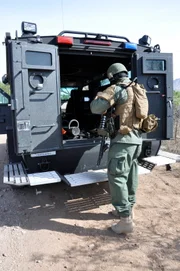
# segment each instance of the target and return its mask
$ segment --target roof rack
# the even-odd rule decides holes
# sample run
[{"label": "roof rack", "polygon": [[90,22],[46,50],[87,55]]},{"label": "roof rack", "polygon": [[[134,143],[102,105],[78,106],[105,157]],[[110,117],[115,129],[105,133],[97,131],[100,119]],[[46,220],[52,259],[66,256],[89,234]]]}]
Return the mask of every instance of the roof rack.
[{"label": "roof rack", "polygon": [[73,36],[73,37],[90,38],[94,38],[100,40],[98,39],[114,40],[112,39],[118,40],[122,40],[122,39],[128,42],[130,42],[129,39],[123,36],[112,35],[106,34],[95,33],[91,33],[75,31],[67,30],[65,30],[61,32],[57,35],[62,36],[66,36],[68,34],[69,36],[69,34]]}]

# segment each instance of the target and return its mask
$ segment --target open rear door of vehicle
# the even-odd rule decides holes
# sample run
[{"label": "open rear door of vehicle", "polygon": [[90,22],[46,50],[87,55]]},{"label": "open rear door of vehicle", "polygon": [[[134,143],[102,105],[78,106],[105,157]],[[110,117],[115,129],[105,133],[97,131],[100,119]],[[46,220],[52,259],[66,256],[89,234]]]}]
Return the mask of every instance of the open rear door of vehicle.
[{"label": "open rear door of vehicle", "polygon": [[132,78],[138,77],[137,78],[138,83],[143,84],[146,89],[149,102],[149,107],[150,109],[149,114],[155,114],[159,119],[158,123],[158,127],[155,131],[144,135],[148,139],[164,140],[173,138],[173,89],[172,58],[172,54],[168,53],[148,52],[143,52],[141,53],[137,52],[133,54],[132,61]]},{"label": "open rear door of vehicle", "polygon": [[7,132],[7,127],[10,126],[11,126],[11,117],[10,100],[10,96],[0,88],[0,134],[6,134]]},{"label": "open rear door of vehicle", "polygon": [[25,41],[20,41],[12,40],[9,47],[10,52],[11,81],[12,90],[11,108],[13,112],[13,129],[15,133],[15,148],[16,154],[51,152],[55,152],[60,149],[62,142],[60,124],[60,101],[59,97],[60,85],[59,61],[58,50],[57,46],[51,45],[34,43],[30,43]]}]

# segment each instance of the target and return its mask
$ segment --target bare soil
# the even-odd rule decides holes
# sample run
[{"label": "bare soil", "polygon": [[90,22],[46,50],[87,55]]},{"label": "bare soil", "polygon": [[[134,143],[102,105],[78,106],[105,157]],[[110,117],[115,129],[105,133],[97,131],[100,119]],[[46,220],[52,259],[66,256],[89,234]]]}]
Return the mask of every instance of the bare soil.
[{"label": "bare soil", "polygon": [[164,166],[155,168],[151,174],[140,176],[137,203],[135,209],[135,229],[133,233],[128,235],[116,235],[109,228],[116,220],[108,214],[111,209],[109,190],[107,183],[71,188],[64,183],[34,187],[27,187],[19,189],[3,185],[2,180],[2,174],[3,166],[6,161],[6,153],[5,136],[0,137],[0,168],[1,172],[0,181],[0,271],[25,271],[29,270],[58,271],[102,271],[144,271],[148,270],[175,271],[180,271],[180,164],[172,164],[172,171],[166,171]]}]

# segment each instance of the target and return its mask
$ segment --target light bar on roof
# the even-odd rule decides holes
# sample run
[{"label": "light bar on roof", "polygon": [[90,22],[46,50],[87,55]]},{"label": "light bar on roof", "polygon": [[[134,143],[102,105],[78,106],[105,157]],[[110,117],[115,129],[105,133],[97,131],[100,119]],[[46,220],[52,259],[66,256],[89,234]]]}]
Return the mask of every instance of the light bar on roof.
[{"label": "light bar on roof", "polygon": [[69,45],[73,45],[73,37],[61,36],[57,36],[57,42],[58,44]]},{"label": "light bar on roof", "polygon": [[109,41],[104,41],[89,39],[85,39],[84,42],[84,44],[101,45],[106,46],[111,46],[112,43]]},{"label": "light bar on roof", "polygon": [[123,48],[136,51],[137,49],[137,44],[133,43],[126,42],[126,44],[125,42]]}]

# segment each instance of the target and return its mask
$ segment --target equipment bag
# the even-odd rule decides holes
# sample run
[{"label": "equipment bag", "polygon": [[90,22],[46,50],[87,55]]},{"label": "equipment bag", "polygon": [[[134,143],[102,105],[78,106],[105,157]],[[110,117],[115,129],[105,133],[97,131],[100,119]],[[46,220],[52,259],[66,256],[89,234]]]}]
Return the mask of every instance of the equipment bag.
[{"label": "equipment bag", "polygon": [[143,85],[141,85],[137,83],[132,83],[131,87],[132,87],[134,93],[135,103],[135,107],[136,117],[140,119],[145,119],[147,117],[149,108],[148,100],[147,98],[146,91]]},{"label": "equipment bag", "polygon": [[141,119],[141,125],[140,130],[144,133],[148,133],[152,132],[156,130],[158,126],[158,118],[153,114],[148,115],[149,106],[148,99],[146,94],[146,90],[142,84],[131,82],[126,88],[130,87],[131,86],[133,90],[135,101],[135,105],[136,117],[140,119]]}]

